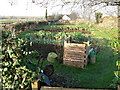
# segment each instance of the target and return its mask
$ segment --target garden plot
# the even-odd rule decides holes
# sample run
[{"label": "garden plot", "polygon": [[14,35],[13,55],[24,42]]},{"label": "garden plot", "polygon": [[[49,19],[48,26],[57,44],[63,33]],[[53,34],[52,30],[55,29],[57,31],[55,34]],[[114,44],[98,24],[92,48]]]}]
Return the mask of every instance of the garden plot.
[{"label": "garden plot", "polygon": [[[90,28],[90,31],[95,31],[89,36],[95,36],[95,39],[90,37],[84,35],[80,32],[74,32],[76,30],[72,30],[70,31],[74,31],[70,33],[68,32],[64,32],[61,30],[58,31],[56,28],[52,33],[53,27],[54,26],[50,26],[49,25],[49,29],[48,26],[44,26],[44,28],[48,28],[47,30],[45,29],[39,31],[33,30],[32,29],[31,34],[28,34],[28,32],[25,32],[26,34],[20,36],[27,38],[32,38],[33,42],[35,41],[36,42],[35,39],[44,39],[45,37],[45,41],[48,39],[55,40],[57,41],[66,38],[66,35],[70,35],[72,36],[74,41],[77,42],[85,40],[83,41],[85,41],[89,40],[94,41],[96,40],[100,42],[99,44],[100,46],[102,45],[101,49],[99,53],[96,57],[96,64],[93,65],[91,64],[86,67],[87,68],[83,70],[83,69],[73,67],[66,65],[61,64],[53,63],[55,67],[55,79],[53,79],[54,84],[55,84],[54,86],[60,86],[64,87],[64,85],[56,85],[58,84],[60,84],[61,81],[56,83],[56,81],[55,81],[58,77],[57,78],[56,74],[59,76],[58,74],[63,75],[63,77],[67,77],[67,75],[70,75],[73,82],[74,83],[70,83],[70,86],[66,81],[65,83],[65,87],[67,86],[78,87],[99,88],[109,88],[109,86],[114,75],[113,74],[115,64],[113,63],[115,62],[114,59],[115,57],[112,58],[113,54],[111,49],[109,48],[105,48],[108,46],[100,39],[96,39],[96,36],[100,36],[103,37],[103,34],[105,39],[102,40],[107,41],[106,38],[106,36],[110,33],[103,33],[107,30],[105,28],[104,32],[102,28],[102,31],[99,30],[94,28]],[[43,56],[44,55],[46,55],[47,58],[47,54],[49,54],[45,52],[49,50],[47,49],[46,51],[46,45],[50,44],[50,40],[49,42],[45,43],[44,41],[43,49],[42,46],[41,48],[44,52]],[[35,47],[37,49],[35,50],[41,51],[41,50],[37,48],[38,44],[33,44],[34,46],[33,51]],[[49,64],[51,62],[47,62],[47,60],[44,62]],[[43,43],[40,41],[36,43]],[[57,47],[59,48],[56,50],[60,51],[61,50],[57,50],[61,47]],[[52,49],[50,45],[50,49]],[[59,79],[61,80],[61,76]],[[77,82],[73,81],[76,80]],[[114,32],[116,30],[115,28]],[[51,43],[51,44],[55,44],[53,43]],[[35,62],[35,60],[32,61]],[[62,51],[61,53],[63,53]],[[51,27],[51,30],[50,28]],[[96,35],[93,35],[94,34]],[[62,48],[63,50],[63,47]],[[102,49],[103,48],[105,49]]]}]

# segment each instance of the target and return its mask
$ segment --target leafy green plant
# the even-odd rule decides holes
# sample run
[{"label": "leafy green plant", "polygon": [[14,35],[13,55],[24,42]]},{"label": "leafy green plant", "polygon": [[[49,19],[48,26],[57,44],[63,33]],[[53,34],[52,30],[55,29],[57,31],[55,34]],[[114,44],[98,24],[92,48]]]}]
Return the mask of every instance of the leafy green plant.
[{"label": "leafy green plant", "polygon": [[53,34],[53,33],[49,31],[50,32],[45,32],[45,38],[48,39],[52,39],[54,35]]},{"label": "leafy green plant", "polygon": [[40,39],[41,37],[41,39],[45,37],[45,31],[42,30],[36,33],[37,34]]},{"label": "leafy green plant", "polygon": [[109,46],[113,47],[111,48],[115,50],[114,51],[117,55],[120,49],[120,45],[118,39],[113,38],[115,39],[109,41]]},{"label": "leafy green plant", "polygon": [[120,61],[117,61],[116,63],[117,69],[118,70],[114,71],[115,78],[111,81],[113,82],[110,86],[114,88],[117,88],[118,85],[120,85]]},{"label": "leafy green plant", "polygon": [[54,36],[56,40],[64,40],[67,36],[67,34],[63,32],[60,32]]},{"label": "leafy green plant", "polygon": [[15,33],[13,33],[8,30],[3,30],[2,33],[2,39],[3,37],[2,46],[2,54],[4,54],[0,57],[2,60],[2,62],[0,64],[2,64],[2,69],[1,67],[0,71],[2,71],[2,77],[1,75],[2,81],[2,87],[4,88],[8,88],[17,89],[26,88],[26,89],[30,87],[30,84],[32,80],[36,77],[36,73],[34,73],[25,66],[21,65],[21,63],[25,62],[23,61],[23,57],[24,57],[30,53],[28,52],[26,47],[29,43],[29,42],[22,40],[24,39],[17,38]]},{"label": "leafy green plant", "polygon": [[79,32],[77,32],[69,34],[72,36],[73,40],[78,41],[88,41],[88,39],[90,38],[86,37]]}]

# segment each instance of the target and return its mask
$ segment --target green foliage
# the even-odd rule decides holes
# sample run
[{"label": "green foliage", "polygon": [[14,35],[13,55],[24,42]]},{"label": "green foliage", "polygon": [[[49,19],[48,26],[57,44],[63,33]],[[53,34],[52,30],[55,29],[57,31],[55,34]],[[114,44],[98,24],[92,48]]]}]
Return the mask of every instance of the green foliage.
[{"label": "green foliage", "polygon": [[114,88],[117,88],[118,85],[120,85],[120,61],[117,61],[116,63],[117,69],[118,70],[114,71],[114,75],[115,75],[114,79],[112,80],[112,84],[110,86]]},{"label": "green foliage", "polygon": [[120,47],[120,45],[118,39],[114,39],[109,41],[109,46],[110,46],[114,49],[114,53],[117,54],[118,54]]},{"label": "green foliage", "polygon": [[87,41],[91,38],[87,37],[86,37],[79,32],[75,32],[70,34],[74,41]]},{"label": "green foliage", "polygon": [[2,54],[3,54],[1,58],[2,60],[2,84],[3,88],[11,88],[16,89],[27,88],[25,89],[29,88],[29,86],[31,82],[35,77],[36,76],[35,72],[33,75],[33,72],[27,68],[25,68],[27,67],[20,64],[24,62],[23,57],[24,57],[30,53],[28,52],[26,47],[29,43],[29,42],[22,40],[24,39],[17,38],[15,33],[13,33],[8,30],[3,30],[2,33],[2,39],[3,37],[2,46]]},{"label": "green foliage", "polygon": [[56,32],[52,32],[48,31],[46,32],[42,30],[41,31],[31,32],[27,31],[23,33],[21,33],[18,37],[25,39],[29,39],[30,41],[35,42],[47,44],[54,44],[58,42],[62,43],[62,41],[66,38],[67,34],[63,32],[58,32],[54,33]]},{"label": "green foliage", "polygon": [[95,13],[96,21],[96,23],[100,23],[102,17],[102,13]]},{"label": "green foliage", "polygon": [[39,37],[37,38],[42,38],[42,40],[45,36],[45,31],[40,31],[35,34]]},{"label": "green foliage", "polygon": [[[118,60],[116,62],[117,70],[115,71],[114,72],[115,77],[114,78],[112,81],[111,87],[116,88],[117,88],[118,85],[120,85],[120,61]],[[118,54],[120,53],[119,49],[120,51],[120,45],[118,39],[114,38],[114,39],[109,41],[109,46],[111,46],[114,51],[113,53],[116,55],[120,55]],[[119,56],[118,57],[117,59],[119,59]]]},{"label": "green foliage", "polygon": [[40,29],[45,30],[62,30],[60,31],[69,30],[84,30],[82,29],[87,30],[89,30],[90,26],[90,24],[88,23],[81,23],[78,25],[56,25],[44,26],[40,26]]},{"label": "green foliage", "polygon": [[64,40],[67,36],[67,34],[63,32],[60,32],[54,36],[56,40]]},{"label": "green foliage", "polygon": [[35,58],[39,56],[39,53],[36,51],[31,51],[30,53],[30,57]]}]

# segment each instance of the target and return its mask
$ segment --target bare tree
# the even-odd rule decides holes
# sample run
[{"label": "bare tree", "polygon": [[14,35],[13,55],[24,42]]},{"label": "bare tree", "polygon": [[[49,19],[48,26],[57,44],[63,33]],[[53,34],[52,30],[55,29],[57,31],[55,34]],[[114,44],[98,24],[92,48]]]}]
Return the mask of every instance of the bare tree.
[{"label": "bare tree", "polygon": [[[103,1],[107,1],[105,0],[31,0],[28,2],[30,2],[41,7],[45,8],[46,10],[44,11],[47,11],[48,14],[49,11],[47,9],[50,8],[50,9],[54,8],[58,6],[61,7],[61,12],[63,8],[66,7],[72,12],[73,11],[77,10],[80,14],[82,18],[92,19],[91,18],[91,14],[94,13],[101,8],[103,8],[107,6],[109,2],[108,3],[101,6],[98,8],[94,6],[96,6],[101,4],[102,3],[107,3]],[[17,0],[10,0],[8,1],[12,4],[11,5]]]},{"label": "bare tree", "polygon": [[11,5],[12,6],[16,4],[17,2],[17,0],[8,0],[8,1]]}]

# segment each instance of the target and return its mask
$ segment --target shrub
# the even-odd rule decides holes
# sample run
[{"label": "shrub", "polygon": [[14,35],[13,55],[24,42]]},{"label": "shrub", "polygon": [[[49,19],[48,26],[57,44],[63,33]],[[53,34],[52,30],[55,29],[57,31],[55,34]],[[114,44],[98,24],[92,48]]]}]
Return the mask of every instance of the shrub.
[{"label": "shrub", "polygon": [[16,37],[15,33],[13,33],[8,30],[3,30],[2,33],[2,54],[3,54],[0,58],[2,59],[2,63],[1,61],[0,64],[2,64],[2,69],[1,67],[0,71],[2,71],[2,76],[1,74],[2,82],[2,87],[5,88],[9,88],[16,89],[27,88],[25,89],[29,88],[29,86],[31,82],[34,78],[36,74],[34,73],[25,66],[22,65],[22,62],[24,65],[24,62],[23,57],[24,57],[29,54],[29,53],[26,48],[26,47],[29,43],[29,42],[22,40],[24,39],[16,38]]},{"label": "shrub", "polygon": [[96,21],[96,23],[100,23],[101,19],[103,14],[101,13],[95,13]]}]

